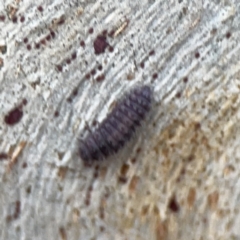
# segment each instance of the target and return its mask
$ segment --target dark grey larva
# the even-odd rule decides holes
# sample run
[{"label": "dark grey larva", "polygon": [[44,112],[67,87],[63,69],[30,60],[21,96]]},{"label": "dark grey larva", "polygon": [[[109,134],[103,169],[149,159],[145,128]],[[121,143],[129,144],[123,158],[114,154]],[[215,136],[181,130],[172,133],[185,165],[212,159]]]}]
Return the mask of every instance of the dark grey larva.
[{"label": "dark grey larva", "polygon": [[136,129],[141,123],[144,119],[146,115],[149,111],[151,107],[152,97],[152,91],[150,87],[146,85],[142,85],[134,88],[127,94],[118,102],[112,111],[98,126],[95,131],[89,133],[84,139],[79,141],[79,147],[78,151],[80,156],[84,162],[89,162],[101,160],[117,152],[130,140]]}]

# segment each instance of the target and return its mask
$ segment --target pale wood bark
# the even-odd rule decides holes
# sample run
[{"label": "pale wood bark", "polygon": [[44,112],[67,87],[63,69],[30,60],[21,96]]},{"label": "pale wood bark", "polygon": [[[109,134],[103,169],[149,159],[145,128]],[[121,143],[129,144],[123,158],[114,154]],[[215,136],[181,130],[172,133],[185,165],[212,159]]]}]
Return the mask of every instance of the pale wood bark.
[{"label": "pale wood bark", "polygon": [[[12,239],[86,239],[183,239],[240,239],[240,219],[239,208],[240,198],[239,165],[240,153],[239,96],[240,76],[239,72],[240,40],[240,4],[239,0],[225,1],[210,0],[102,1],[19,1],[0,1],[0,65],[1,140],[0,151],[9,155],[0,161],[0,239]],[[81,160],[76,153],[77,139],[87,123],[92,126],[94,120],[101,121],[107,114],[115,101],[136,84],[149,84],[153,87],[155,103],[149,118],[126,148],[117,155],[100,164],[98,169],[84,167]],[[107,48],[103,54],[94,54],[93,41],[105,30],[114,32],[106,40],[113,49]],[[25,98],[28,104],[22,106],[23,116],[19,123],[9,126],[3,120],[10,110],[22,103]],[[102,74],[106,77],[100,82],[95,80]],[[86,77],[94,68],[97,73],[91,75]],[[97,69],[101,64],[102,70]]]}]

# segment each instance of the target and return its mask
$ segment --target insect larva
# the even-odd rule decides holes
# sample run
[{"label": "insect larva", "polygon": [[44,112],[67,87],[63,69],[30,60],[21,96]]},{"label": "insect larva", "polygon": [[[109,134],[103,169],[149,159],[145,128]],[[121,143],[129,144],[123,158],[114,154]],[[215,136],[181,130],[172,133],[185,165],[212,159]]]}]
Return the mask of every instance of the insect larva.
[{"label": "insect larva", "polygon": [[83,161],[88,162],[101,160],[119,151],[130,140],[136,129],[141,123],[144,119],[146,115],[149,111],[151,107],[152,97],[152,91],[150,87],[146,85],[134,88],[119,101],[116,105],[112,111],[98,126],[95,131],[89,133],[84,139],[79,141],[79,149],[78,147],[79,154]]}]

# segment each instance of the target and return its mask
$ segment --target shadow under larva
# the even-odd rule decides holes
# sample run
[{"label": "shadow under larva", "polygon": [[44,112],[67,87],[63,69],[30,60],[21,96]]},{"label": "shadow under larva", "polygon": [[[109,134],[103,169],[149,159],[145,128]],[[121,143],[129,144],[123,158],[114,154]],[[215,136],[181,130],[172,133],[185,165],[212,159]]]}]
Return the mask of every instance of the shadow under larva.
[{"label": "shadow under larva", "polygon": [[79,140],[78,149],[78,153],[81,158],[85,163],[89,163],[105,159],[121,150],[132,137],[137,128],[141,125],[141,123],[145,118],[149,111],[150,111],[153,99],[153,93],[151,87],[147,85],[141,85],[143,86],[138,86],[130,90],[130,92],[124,95],[122,99],[119,100],[113,109],[94,131],[90,131],[84,139]]}]

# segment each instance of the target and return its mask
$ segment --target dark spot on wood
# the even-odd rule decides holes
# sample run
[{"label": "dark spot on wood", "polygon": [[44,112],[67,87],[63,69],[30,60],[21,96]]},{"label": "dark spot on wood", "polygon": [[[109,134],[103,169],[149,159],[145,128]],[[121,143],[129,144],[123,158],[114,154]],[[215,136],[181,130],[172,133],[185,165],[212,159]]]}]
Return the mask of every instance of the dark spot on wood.
[{"label": "dark spot on wood", "polygon": [[126,177],[120,176],[119,175],[118,182],[122,184],[126,184],[128,179]]},{"label": "dark spot on wood", "polygon": [[106,29],[102,31],[102,35],[106,36],[108,32]]},{"label": "dark spot on wood", "polygon": [[155,54],[155,52],[156,51],[152,50],[149,52],[149,56],[151,56]]},{"label": "dark spot on wood", "polygon": [[74,51],[72,54],[72,60],[76,59],[77,55],[76,51],[75,53]]},{"label": "dark spot on wood", "polygon": [[71,59],[68,58],[66,61],[67,64],[70,64],[71,63]]},{"label": "dark spot on wood", "polygon": [[27,50],[29,50],[29,52],[32,48],[30,44],[27,45]]},{"label": "dark spot on wood", "polygon": [[136,158],[132,158],[131,161],[133,164],[136,163],[137,159]]},{"label": "dark spot on wood", "polygon": [[141,68],[144,68],[144,64],[145,66],[144,62],[141,62],[140,65]]},{"label": "dark spot on wood", "polygon": [[1,47],[0,45],[0,52],[3,54],[5,54],[7,50],[7,46],[6,45],[2,45]]},{"label": "dark spot on wood", "polygon": [[51,35],[49,33],[46,37],[46,40],[49,41],[51,40]]},{"label": "dark spot on wood", "polygon": [[42,39],[40,40],[41,44],[46,45],[46,40],[44,39]]},{"label": "dark spot on wood", "polygon": [[102,35],[98,35],[94,41],[93,46],[94,46],[95,54],[97,55],[105,52],[105,50],[109,44],[107,43],[106,38],[106,37]]},{"label": "dark spot on wood", "polygon": [[226,38],[229,39],[231,36],[231,32],[227,32],[226,34]]},{"label": "dark spot on wood", "polygon": [[30,194],[31,192],[31,186],[28,186],[26,189],[26,193]]},{"label": "dark spot on wood", "polygon": [[200,56],[199,52],[196,52],[195,54],[195,58],[199,58]]},{"label": "dark spot on wood", "polygon": [[85,76],[86,79],[90,79],[91,76],[88,72]]},{"label": "dark spot on wood", "polygon": [[8,113],[4,118],[5,123],[9,125],[14,125],[18,123],[21,119],[23,116],[23,111],[18,107],[15,108]]},{"label": "dark spot on wood", "polygon": [[79,89],[75,88],[72,93],[73,96],[77,96],[78,92],[78,90]]},{"label": "dark spot on wood", "polygon": [[93,32],[93,28],[90,28],[88,31],[89,34],[92,34]]},{"label": "dark spot on wood", "polygon": [[8,154],[3,152],[0,152],[0,161],[8,159]]},{"label": "dark spot on wood", "polygon": [[50,34],[52,38],[55,38],[56,35],[54,31],[51,31]]},{"label": "dark spot on wood", "polygon": [[141,151],[141,148],[139,148],[141,147],[137,148],[136,152],[138,155]]},{"label": "dark spot on wood", "polygon": [[154,73],[152,76],[153,79],[157,79],[158,75],[157,73]]},{"label": "dark spot on wood", "polygon": [[180,208],[178,203],[175,197],[176,196],[172,196],[170,200],[169,201],[168,207],[171,211],[176,213],[177,212],[178,212]]},{"label": "dark spot on wood", "polygon": [[121,176],[126,176],[127,173],[129,169],[129,165],[125,163],[124,163],[121,168],[120,172]]},{"label": "dark spot on wood", "polygon": [[82,41],[80,41],[80,45],[81,47],[85,47],[85,43],[82,39]]},{"label": "dark spot on wood", "polygon": [[28,102],[27,99],[24,98],[22,101],[22,103],[25,107],[26,106]]},{"label": "dark spot on wood", "polygon": [[43,7],[42,6],[38,6],[37,10],[38,8],[38,11],[43,12]]},{"label": "dark spot on wood", "polygon": [[187,83],[188,81],[188,77],[184,77],[183,80],[184,83]]},{"label": "dark spot on wood", "polygon": [[194,155],[192,154],[188,157],[187,161],[188,159],[188,162],[190,162],[194,160]]},{"label": "dark spot on wood", "polygon": [[0,21],[4,22],[5,20],[5,16],[4,15],[0,15]]},{"label": "dark spot on wood", "polygon": [[94,69],[91,70],[91,75],[95,76],[94,75],[96,74],[96,70]]},{"label": "dark spot on wood", "polygon": [[99,65],[98,68],[99,71],[102,71],[103,68],[102,65]]},{"label": "dark spot on wood", "polygon": [[58,117],[59,116],[59,112],[57,111],[54,112],[54,117]]},{"label": "dark spot on wood", "polygon": [[25,21],[25,17],[23,16],[20,17],[20,22],[24,22]]},{"label": "dark spot on wood", "polygon": [[110,31],[108,35],[109,37],[113,37],[115,30],[114,29]]},{"label": "dark spot on wood", "polygon": [[114,50],[115,49],[111,46],[109,46],[109,52],[113,52]]},{"label": "dark spot on wood", "polygon": [[26,166],[28,166],[26,162],[25,161],[22,165],[23,170],[24,169],[28,167]]},{"label": "dark spot on wood", "polygon": [[12,21],[13,23],[17,23],[17,19],[18,20],[16,16],[13,16]]},{"label": "dark spot on wood", "polygon": [[38,43],[36,43],[35,46],[36,49],[39,49],[40,48],[40,44]]},{"label": "dark spot on wood", "polygon": [[105,75],[102,74],[102,75],[97,76],[96,81],[99,82],[103,81],[105,79]]},{"label": "dark spot on wood", "polygon": [[60,65],[56,65],[57,70],[60,72],[62,72],[62,66]]},{"label": "dark spot on wood", "polygon": [[180,98],[181,96],[181,92],[177,92],[176,94],[176,98]]},{"label": "dark spot on wood", "polygon": [[23,41],[25,44],[28,42],[28,38],[24,38]]}]

